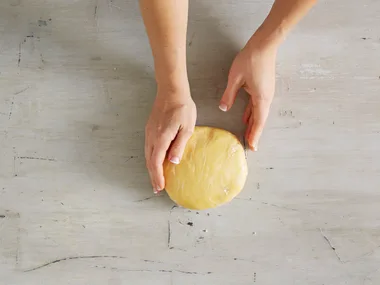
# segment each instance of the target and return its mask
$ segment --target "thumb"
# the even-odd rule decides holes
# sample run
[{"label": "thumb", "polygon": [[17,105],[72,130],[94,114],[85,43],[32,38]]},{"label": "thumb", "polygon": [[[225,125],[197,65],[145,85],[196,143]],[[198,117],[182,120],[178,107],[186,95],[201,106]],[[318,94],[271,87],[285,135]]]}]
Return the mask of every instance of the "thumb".
[{"label": "thumb", "polygon": [[169,161],[175,164],[179,164],[181,160],[187,143],[191,136],[193,132],[190,130],[183,129],[178,132],[178,133],[175,139],[173,140],[168,156]]},{"label": "thumb", "polygon": [[232,106],[236,98],[237,94],[239,90],[242,86],[242,81],[235,77],[236,78],[229,78],[227,86],[223,95],[220,102],[219,108],[223,111],[225,112],[229,110]]}]

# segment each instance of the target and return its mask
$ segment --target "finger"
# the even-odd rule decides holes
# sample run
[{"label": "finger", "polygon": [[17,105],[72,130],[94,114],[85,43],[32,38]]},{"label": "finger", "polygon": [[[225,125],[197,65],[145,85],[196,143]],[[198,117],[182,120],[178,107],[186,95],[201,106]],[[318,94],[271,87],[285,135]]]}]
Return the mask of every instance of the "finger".
[{"label": "finger", "polygon": [[[253,119],[252,108],[251,106],[251,113],[247,121],[247,127],[245,133],[245,137],[248,143],[248,138],[252,128],[253,123]],[[250,145],[251,144],[248,144],[250,149],[253,150]]]},{"label": "finger", "polygon": [[243,115],[243,122],[244,124],[248,124],[250,116],[251,116],[252,110],[252,105],[251,100],[250,98],[249,102],[246,107],[245,111]]},{"label": "finger", "polygon": [[149,140],[147,134],[145,137],[145,147],[144,145],[145,153],[146,167],[147,167],[151,183],[153,187],[153,191],[156,192],[157,192],[154,187],[153,185],[154,185],[150,169],[150,160],[152,155],[153,147],[149,144]]},{"label": "finger", "polygon": [[235,79],[229,79],[228,82],[227,86],[223,95],[220,102],[219,108],[223,111],[228,111],[232,106],[236,98],[237,94],[239,90],[242,86],[243,84],[241,80],[237,78],[233,78]]},{"label": "finger", "polygon": [[253,106],[252,113],[248,130],[248,134],[246,136],[249,145],[252,150],[257,151],[258,149],[258,143],[263,131],[269,112],[270,107],[270,103],[266,101],[261,101],[257,104]]},{"label": "finger", "polygon": [[[156,195],[158,192],[156,185],[153,179],[153,175],[152,170],[150,164],[151,164],[150,159],[151,158],[147,158],[146,161],[146,163],[149,175],[150,180],[153,190],[153,191]],[[152,156],[153,147],[150,152],[150,156]]]},{"label": "finger", "polygon": [[153,187],[156,192],[158,192],[165,188],[165,182],[163,172],[163,163],[166,156],[167,151],[170,145],[171,140],[167,138],[165,138],[160,140],[154,145],[151,158],[150,159],[150,171],[153,183]]},{"label": "finger", "polygon": [[149,142],[148,132],[146,130],[145,135],[144,150],[146,162],[147,162],[147,166],[148,166],[148,162],[150,159],[152,151],[152,148]]},{"label": "finger", "polygon": [[179,164],[181,160],[187,143],[191,136],[193,132],[193,130],[182,129],[177,135],[175,139],[172,143],[169,153],[168,158],[171,162],[175,164]]}]

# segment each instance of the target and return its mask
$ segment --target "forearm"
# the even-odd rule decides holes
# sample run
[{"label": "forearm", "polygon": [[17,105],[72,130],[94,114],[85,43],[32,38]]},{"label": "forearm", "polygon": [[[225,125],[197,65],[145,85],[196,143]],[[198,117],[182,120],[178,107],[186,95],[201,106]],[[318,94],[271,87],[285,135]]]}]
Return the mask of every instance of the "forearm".
[{"label": "forearm", "polygon": [[275,1],[269,14],[263,23],[251,38],[257,46],[257,42],[261,42],[265,45],[277,46],[284,40],[286,36],[289,32],[307,13],[318,0],[275,0]]},{"label": "forearm", "polygon": [[140,5],[141,11],[151,47],[154,59],[156,79],[159,86],[166,85],[176,87],[173,85],[180,85],[187,81],[186,58],[186,38],[188,11],[188,0],[140,0]]}]

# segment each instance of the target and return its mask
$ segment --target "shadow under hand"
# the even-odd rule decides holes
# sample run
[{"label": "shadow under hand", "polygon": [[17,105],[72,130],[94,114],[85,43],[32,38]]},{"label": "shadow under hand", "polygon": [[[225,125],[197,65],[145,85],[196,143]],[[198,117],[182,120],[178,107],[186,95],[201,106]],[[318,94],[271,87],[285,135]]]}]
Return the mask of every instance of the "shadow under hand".
[{"label": "shadow under hand", "polygon": [[[151,55],[144,28],[136,1],[120,2],[111,7],[106,3],[89,5],[85,0],[66,6],[67,9],[56,9],[52,6],[37,7],[39,11],[19,8],[25,22],[26,29],[24,49],[31,40],[33,48],[29,53],[35,53],[35,58],[41,58],[39,74],[60,85],[52,88],[50,97],[52,109],[57,109],[55,120],[61,121],[61,129],[51,130],[62,136],[63,153],[68,154],[62,160],[70,161],[81,175],[86,175],[93,186],[127,201],[139,201],[153,195],[145,165],[144,146],[144,129],[156,91],[153,72],[150,61]],[[21,66],[28,69],[26,59],[21,62]],[[45,15],[39,18],[35,15]]]}]

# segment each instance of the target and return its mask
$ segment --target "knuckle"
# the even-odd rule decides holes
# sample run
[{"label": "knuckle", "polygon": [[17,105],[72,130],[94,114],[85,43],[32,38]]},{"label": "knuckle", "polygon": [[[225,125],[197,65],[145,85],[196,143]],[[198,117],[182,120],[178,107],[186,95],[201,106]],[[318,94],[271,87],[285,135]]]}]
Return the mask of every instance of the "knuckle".
[{"label": "knuckle", "polygon": [[158,136],[158,141],[163,142],[167,140],[169,140],[167,139],[173,136],[173,131],[169,128],[164,128],[166,129],[162,129],[159,133],[158,131],[157,138]]},{"label": "knuckle", "polygon": [[155,154],[153,154],[150,159],[150,162],[151,166],[155,164],[157,160],[157,155]]},{"label": "knuckle", "polygon": [[188,138],[192,135],[194,131],[194,127],[185,127],[187,128],[183,128],[182,132],[181,130],[183,136],[187,138]]},{"label": "knuckle", "polygon": [[267,95],[268,94],[263,93],[259,93],[258,95],[257,93],[257,99],[258,103],[264,104],[267,105],[265,104],[270,104],[272,100],[272,97]]},{"label": "knuckle", "polygon": [[181,150],[181,146],[178,144],[173,144],[172,148],[171,146],[170,155],[173,156],[177,156]]},{"label": "knuckle", "polygon": [[194,127],[187,127],[189,128],[184,128],[183,131],[185,135],[192,135],[194,131]]},{"label": "knuckle", "polygon": [[230,70],[228,74],[228,81],[230,82],[234,82],[236,79],[236,73],[231,70]]},{"label": "knuckle", "polygon": [[151,169],[155,170],[156,169],[160,166],[161,163],[160,162],[157,155],[155,155],[151,158],[150,165]]},{"label": "knuckle", "polygon": [[162,165],[157,161],[153,162],[152,163],[152,171],[156,172]]},{"label": "knuckle", "polygon": [[145,164],[147,169],[150,170],[151,170],[151,165],[149,161],[147,160]]},{"label": "knuckle", "polygon": [[160,154],[165,151],[165,144],[163,140],[158,139],[155,143],[154,148],[155,150],[153,155],[152,156],[152,160],[157,160]]}]

